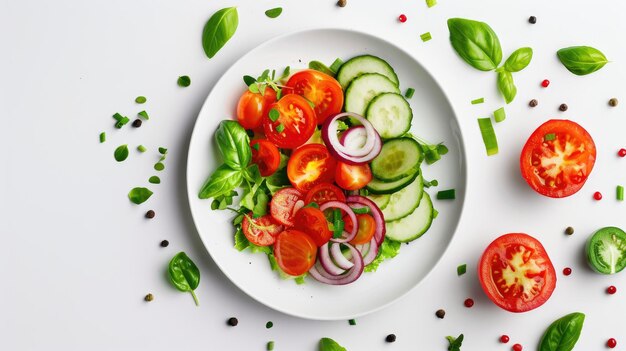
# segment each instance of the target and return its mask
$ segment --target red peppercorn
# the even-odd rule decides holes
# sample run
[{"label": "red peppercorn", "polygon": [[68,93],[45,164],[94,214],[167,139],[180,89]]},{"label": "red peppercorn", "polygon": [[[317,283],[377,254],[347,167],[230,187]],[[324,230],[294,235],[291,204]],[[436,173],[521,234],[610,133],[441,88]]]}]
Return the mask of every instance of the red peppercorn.
[{"label": "red peppercorn", "polygon": [[599,192],[595,192],[593,195],[593,197],[594,199],[599,201],[600,200],[602,199],[602,194]]},{"label": "red peppercorn", "polygon": [[464,302],[465,307],[470,308],[474,305],[474,300],[470,298],[467,298]]},{"label": "red peppercorn", "polygon": [[542,81],[541,86],[545,88],[549,86],[550,82],[550,81],[546,79]]},{"label": "red peppercorn", "polygon": [[609,286],[606,290],[607,293],[613,295],[611,294],[615,294],[617,292],[617,288],[614,286]]},{"label": "red peppercorn", "polygon": [[508,335],[502,335],[500,338],[500,342],[503,343],[507,343],[511,340],[510,339]]},{"label": "red peppercorn", "polygon": [[402,23],[406,22],[407,20],[407,19],[406,15],[402,14],[398,17],[398,20]]},{"label": "red peppercorn", "polygon": [[513,351],[522,351],[523,349],[522,345],[520,344],[514,344],[512,348]]},{"label": "red peppercorn", "polygon": [[563,269],[563,273],[566,277],[567,276],[571,275],[572,271],[572,269],[568,267],[567,267]]},{"label": "red peppercorn", "polygon": [[607,340],[607,346],[610,348],[615,348],[617,346],[617,342],[616,339],[612,338],[611,338]]},{"label": "red peppercorn", "polygon": [[625,157],[626,155],[626,149],[622,148],[618,151],[618,155],[621,157]]}]

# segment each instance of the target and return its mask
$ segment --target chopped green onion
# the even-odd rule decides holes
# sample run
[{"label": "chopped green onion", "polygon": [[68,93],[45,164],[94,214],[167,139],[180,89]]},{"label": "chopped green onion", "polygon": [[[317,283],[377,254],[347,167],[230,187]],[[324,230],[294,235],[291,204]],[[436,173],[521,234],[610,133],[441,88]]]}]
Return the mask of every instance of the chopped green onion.
[{"label": "chopped green onion", "polygon": [[275,108],[271,108],[269,112],[269,117],[274,123],[280,117],[280,113]]},{"label": "chopped green onion", "polygon": [[430,181],[424,180],[423,179],[423,183],[424,187],[429,188],[432,186],[438,186],[438,181],[435,179],[434,179]]},{"label": "chopped green onion", "polygon": [[274,341],[269,341],[267,344],[267,349],[268,351],[272,351],[274,348]]},{"label": "chopped green onion", "polygon": [[142,104],[146,102],[147,101],[146,97],[142,96],[138,96],[137,98],[136,96],[135,102],[139,104]]},{"label": "chopped green onion", "polygon": [[277,18],[281,14],[283,9],[280,7],[276,7],[278,8],[273,8],[266,11],[265,10],[265,15],[270,18]]},{"label": "chopped green onion", "polygon": [[494,111],[494,119],[496,123],[498,123],[504,121],[506,118],[506,114],[504,108],[505,107],[500,107],[500,108]]},{"label": "chopped green onion", "polygon": [[160,171],[164,170],[165,166],[163,163],[159,162],[155,164],[154,167],[155,170]]},{"label": "chopped green onion", "polygon": [[260,149],[260,143],[255,143],[253,146],[253,148],[257,151],[261,150]]},{"label": "chopped green onion", "polygon": [[466,273],[466,268],[467,268],[466,264],[462,264],[457,267],[457,275],[460,276]]},{"label": "chopped green onion", "polygon": [[160,184],[160,182],[161,182],[159,177],[157,176],[152,176],[149,178],[149,182],[153,184]]},{"label": "chopped green onion", "polygon": [[618,201],[624,201],[624,187],[620,185],[618,185],[616,189],[616,197]]},{"label": "chopped green onion", "polygon": [[351,319],[347,322],[349,322],[349,325],[356,325],[356,321],[355,319]]},{"label": "chopped green onion", "polygon": [[362,207],[360,208],[352,208],[353,212],[356,214],[366,214],[370,212],[369,207]]},{"label": "chopped green onion", "polygon": [[483,98],[477,98],[479,99],[475,99],[471,101],[472,106],[473,105],[480,104],[484,103],[485,99]]},{"label": "chopped green onion", "polygon": [[436,198],[439,200],[448,200],[455,199],[455,189],[450,189],[446,190],[438,191]]},{"label": "chopped green onion", "polygon": [[191,82],[190,77],[185,75],[186,76],[180,76],[177,81],[177,84],[181,87],[186,87],[190,86]]},{"label": "chopped green onion", "polygon": [[440,214],[438,213],[440,212],[435,209],[433,209],[433,219],[437,218],[438,214]]},{"label": "chopped green onion", "polygon": [[415,89],[413,88],[408,88],[405,93],[405,97],[408,99],[412,98],[415,92]]},{"label": "chopped green onion", "polygon": [[149,120],[149,116],[145,110],[140,112],[139,111],[138,116],[139,116],[147,120]]},{"label": "chopped green onion", "polygon": [[113,116],[114,120],[115,118],[117,122],[115,125],[115,127],[119,129],[121,128],[130,121],[130,119],[118,113],[115,113]]},{"label": "chopped green onion", "polygon": [[430,32],[426,32],[422,34],[421,33],[420,37],[423,42],[426,42],[432,39],[432,36]]},{"label": "chopped green onion", "polygon": [[488,156],[494,155],[498,153],[498,145],[496,135],[490,118],[479,118],[478,122],[482,137],[486,150]]},{"label": "chopped green onion", "polygon": [[318,209],[319,209],[319,205],[317,203],[313,202],[310,203],[304,206],[304,208],[311,207]]},{"label": "chopped green onion", "polygon": [[550,141],[555,140],[556,136],[555,137],[555,133],[549,133],[544,136],[544,141]]},{"label": "chopped green onion", "polygon": [[141,145],[139,145],[138,147],[137,145],[137,150],[143,153],[143,152],[147,151],[147,148],[145,146]]},{"label": "chopped green onion", "polygon": [[332,72],[337,73],[339,69],[343,64],[344,62],[339,58],[337,58],[331,65],[329,68]]},{"label": "chopped green onion", "polygon": [[158,150],[160,154],[165,155],[167,153],[167,149],[163,147],[159,147]]},{"label": "chopped green onion", "polygon": [[285,128],[283,124],[279,124],[276,128],[276,130],[278,133],[282,133],[283,132]]},{"label": "chopped green onion", "polygon": [[106,140],[106,134],[105,132],[101,132],[99,136],[100,143],[104,143]]},{"label": "chopped green onion", "polygon": [[344,222],[341,217],[341,210],[337,209],[333,209],[333,237],[335,238],[339,238],[342,236],[344,227]]},{"label": "chopped green onion", "polygon": [[430,8],[436,5],[437,3],[437,1],[435,0],[426,0],[426,5],[427,3],[428,8]]}]

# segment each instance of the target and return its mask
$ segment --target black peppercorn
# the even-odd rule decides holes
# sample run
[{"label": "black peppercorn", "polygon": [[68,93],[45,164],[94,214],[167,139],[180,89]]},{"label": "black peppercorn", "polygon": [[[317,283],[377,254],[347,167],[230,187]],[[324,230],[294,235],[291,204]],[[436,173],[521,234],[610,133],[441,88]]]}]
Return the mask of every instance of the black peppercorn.
[{"label": "black peppercorn", "polygon": [[167,247],[169,245],[169,241],[167,240],[163,240],[162,242],[161,240],[160,246],[163,247]]},{"label": "black peppercorn", "polygon": [[567,104],[564,103],[560,105],[559,108],[560,111],[567,111],[568,107]]},{"label": "black peppercorn", "polygon": [[445,315],[445,311],[442,309],[440,309],[435,312],[437,313],[435,313],[438,318],[443,319]]},{"label": "black peppercorn", "polygon": [[142,125],[142,121],[139,119],[137,119],[133,121],[132,126],[136,128],[140,127]]},{"label": "black peppercorn", "polygon": [[532,107],[536,107],[538,105],[538,101],[535,99],[533,99],[529,101],[529,106]]},{"label": "black peppercorn", "polygon": [[574,232],[574,228],[570,226],[571,227],[567,227],[565,230],[565,234],[570,235],[572,235]]},{"label": "black peppercorn", "polygon": [[341,7],[345,7],[347,4],[347,0],[338,0],[337,5],[337,6]]},{"label": "black peppercorn", "polygon": [[155,217],[155,211],[151,210],[150,210],[146,212],[145,216],[146,218],[150,218],[150,219]]},{"label": "black peppercorn", "polygon": [[530,22],[528,23],[535,24],[537,22],[537,18],[534,16],[530,16],[528,20]]},{"label": "black peppercorn", "polygon": [[396,340],[396,335],[394,334],[391,334],[387,335],[385,340],[390,343],[395,342]]},{"label": "black peppercorn", "polygon": [[237,326],[238,322],[238,319],[234,317],[232,317],[227,320],[227,324],[231,326]]}]

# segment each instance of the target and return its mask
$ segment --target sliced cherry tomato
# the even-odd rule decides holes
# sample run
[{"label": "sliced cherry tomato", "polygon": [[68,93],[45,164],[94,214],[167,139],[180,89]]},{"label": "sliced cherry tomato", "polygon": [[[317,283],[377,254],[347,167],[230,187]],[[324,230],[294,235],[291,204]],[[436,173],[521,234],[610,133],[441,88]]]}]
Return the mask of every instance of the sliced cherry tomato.
[{"label": "sliced cherry tomato", "polygon": [[310,204],[308,203],[314,202],[320,205],[325,203],[329,201],[335,201],[345,202],[346,198],[342,190],[336,186],[332,184],[328,183],[319,183],[311,188],[307,193],[305,199],[305,204]]},{"label": "sliced cherry tomato", "polygon": [[258,218],[254,218],[252,212],[251,212],[244,216],[242,223],[242,230],[246,238],[252,243],[258,246],[268,246],[274,244],[277,235],[285,229],[282,225],[275,223],[270,215],[266,215]]},{"label": "sliced cherry tomato", "polygon": [[317,251],[317,247],[313,239],[306,234],[298,230],[292,229],[288,229],[279,234],[274,245],[274,253],[278,266],[286,273],[293,276],[298,276],[308,272],[311,267],[315,264]]},{"label": "sliced cherry tomato", "polygon": [[596,155],[596,149],[593,139],[585,129],[576,123],[568,120],[549,120],[537,128],[529,138],[522,150],[520,160],[521,174],[534,191],[549,197],[558,198],[569,196],[579,191],[586,181],[594,166]]},{"label": "sliced cherry tomato", "polygon": [[246,129],[256,129],[261,127],[263,118],[268,112],[271,104],[276,103],[276,92],[270,88],[266,88],[263,96],[259,93],[253,93],[248,90],[245,91],[240,98],[237,105],[237,114],[238,122]]},{"label": "sliced cherry tomato", "polygon": [[318,247],[327,243],[332,236],[332,232],[329,229],[327,220],[323,212],[316,208],[312,207],[304,207],[295,214],[294,220],[295,224],[294,228],[299,230],[309,235],[314,241]]},{"label": "sliced cherry tomato", "polygon": [[339,82],[332,77],[316,70],[303,70],[292,75],[286,84],[288,91],[300,95],[304,97],[315,105],[314,109],[317,117],[317,124],[322,124],[328,117],[341,112],[344,100],[343,91]]},{"label": "sliced cherry tomato", "polygon": [[329,183],[333,181],[334,177],[336,162],[334,158],[329,153],[325,146],[318,144],[307,144],[295,150],[292,154],[288,162],[287,169],[287,175],[292,185],[302,192],[307,192],[315,185],[321,183]]},{"label": "sliced cherry tomato", "polygon": [[[295,94],[289,94],[284,96],[277,102],[271,105],[267,115],[263,116],[263,127],[267,138],[280,148],[293,149],[305,143],[313,134],[316,128],[316,118],[315,113],[305,98]],[[271,110],[277,110],[276,117]],[[272,113],[272,118],[269,117]]]},{"label": "sliced cherry tomato", "polygon": [[[365,244],[371,241],[376,229],[376,223],[374,219],[371,215],[367,214],[356,214],[358,224],[357,235],[350,243],[354,245]],[[349,216],[344,216],[343,219],[345,224],[344,229],[349,232],[353,230],[353,225],[352,221]]]},{"label": "sliced cherry tomato", "polygon": [[489,298],[497,305],[506,310],[513,312],[525,312],[538,307],[545,303],[551,295],[556,285],[556,275],[555,270],[547,253],[544,248],[538,240],[526,234],[518,233],[513,233],[500,236],[489,245],[481,257],[479,264],[479,276],[482,287]]},{"label": "sliced cherry tomato", "polygon": [[294,224],[294,214],[304,206],[303,195],[301,192],[293,188],[284,188],[275,193],[270,202],[270,214],[275,221],[281,224],[292,228]]},{"label": "sliced cherry tomato", "polygon": [[337,162],[335,178],[337,185],[346,190],[358,190],[366,186],[372,179],[372,174],[368,164],[355,165],[351,165],[341,162]]},{"label": "sliced cherry tomato", "polygon": [[262,139],[254,139],[250,143],[252,154],[252,162],[258,166],[261,176],[266,177],[272,175],[278,168],[280,164],[280,153],[277,147],[270,141]]}]

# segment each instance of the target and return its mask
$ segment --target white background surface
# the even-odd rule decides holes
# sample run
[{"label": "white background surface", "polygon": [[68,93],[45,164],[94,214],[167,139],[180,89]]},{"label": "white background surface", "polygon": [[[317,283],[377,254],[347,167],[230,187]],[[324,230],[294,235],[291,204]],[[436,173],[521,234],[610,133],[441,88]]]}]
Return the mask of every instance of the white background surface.
[{"label": "white background surface", "polygon": [[[445,335],[466,334],[463,350],[508,350],[515,341],[534,350],[544,329],[556,318],[577,310],[588,315],[577,350],[603,350],[609,336],[626,345],[623,317],[626,307],[624,275],[606,277],[592,273],[585,265],[582,249],[587,236],[603,225],[625,226],[624,205],[614,201],[615,184],[626,184],[626,160],[616,157],[616,150],[626,145],[624,107],[608,108],[607,101],[624,93],[626,51],[621,37],[626,31],[623,1],[472,1],[444,0],[429,10],[422,1],[351,0],[343,10],[330,1],[90,1],[4,1],[0,2],[0,150],[5,151],[0,172],[0,274],[0,349],[13,350],[214,350],[263,350],[268,339],[276,341],[276,350],[315,350],[319,337],[330,336],[350,350],[446,350]],[[393,306],[358,320],[355,327],[345,321],[317,322],[286,316],[256,303],[233,286],[216,267],[201,244],[189,214],[184,177],[188,140],[196,115],[213,84],[234,60],[265,40],[285,32],[314,27],[353,28],[378,35],[408,50],[438,79],[453,101],[465,139],[469,169],[468,197],[458,233],[443,260],[418,288]],[[554,295],[542,308],[523,314],[511,314],[494,306],[482,293],[475,273],[477,260],[487,244],[499,234],[516,231],[528,232],[541,240],[551,256],[559,277]],[[594,137],[599,153],[595,169],[583,190],[568,199],[546,199],[532,192],[518,174],[518,153],[529,134],[542,122],[555,116],[579,121]],[[495,88],[495,73],[475,71],[459,59],[449,46],[446,19],[457,16],[487,21],[499,35],[505,57],[520,46],[532,46],[535,54],[530,67],[514,75],[519,95],[507,109],[507,121],[496,126],[501,154],[486,157],[476,122],[503,104]],[[211,61],[205,58],[200,42],[203,25],[216,9],[239,5],[240,25],[234,37]],[[199,265],[203,277],[197,293],[202,303],[197,309],[189,296],[173,289],[165,278],[165,266],[173,254],[184,249]],[[577,77],[566,71],[557,60],[555,50],[572,45],[590,45],[601,49],[613,63],[588,77]],[[162,183],[145,206],[133,206],[126,198],[127,191],[152,175],[158,145],[170,148]],[[140,129],[113,130],[113,112],[131,115],[145,108],[152,118]],[[112,157],[115,146],[124,143],[146,145],[151,151],[118,165]],[[263,10],[282,5],[285,12],[277,19],[266,19]],[[192,78],[192,85],[184,90],[176,86],[176,77],[186,74]],[[468,263],[468,274],[457,278],[456,265]],[[132,100],[139,95],[148,96],[148,103],[138,107]],[[142,217],[147,208],[155,209],[157,217],[149,221]],[[430,31],[434,40],[422,44],[418,34]],[[398,336],[396,344],[386,344],[383,339],[391,332]],[[563,229],[571,224],[577,230],[573,237],[564,236]],[[233,315],[241,322],[233,329],[224,323]],[[496,341],[503,332],[512,338],[507,346]],[[462,307],[467,296],[477,301],[473,309]],[[603,292],[611,283],[619,289],[612,297]],[[596,189],[605,194],[601,203],[591,200]],[[107,130],[108,141],[100,146],[97,134]],[[469,100],[485,96],[486,104],[472,106]],[[443,307],[447,318],[438,321],[433,313]],[[559,272],[567,265],[575,272],[567,278]],[[545,77],[553,83],[545,90],[538,85]],[[155,301],[146,304],[142,297],[152,291]],[[526,103],[534,97],[540,105],[531,110]],[[404,12],[409,20],[402,25],[395,18]],[[158,247],[162,238],[171,241],[168,249]],[[568,112],[558,112],[559,103],[568,103]],[[527,23],[530,14],[538,17],[536,26]],[[264,329],[267,320],[274,321],[273,329]]]}]

